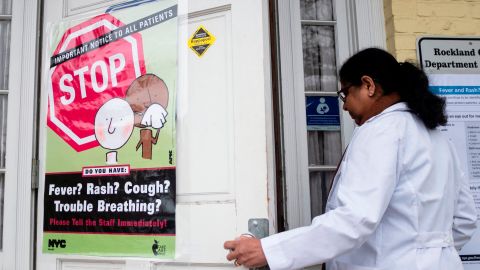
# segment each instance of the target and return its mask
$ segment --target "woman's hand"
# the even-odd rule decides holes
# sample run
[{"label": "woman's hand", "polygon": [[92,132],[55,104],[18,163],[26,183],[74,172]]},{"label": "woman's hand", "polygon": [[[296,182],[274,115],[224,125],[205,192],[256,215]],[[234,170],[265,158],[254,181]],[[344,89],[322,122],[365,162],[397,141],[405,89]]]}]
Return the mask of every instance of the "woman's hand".
[{"label": "woman's hand", "polygon": [[261,267],[267,265],[267,261],[262,248],[260,240],[252,237],[243,236],[231,241],[226,241],[224,244],[224,248],[230,250],[230,253],[225,257],[230,261],[234,260],[235,267],[242,265],[248,268]]}]

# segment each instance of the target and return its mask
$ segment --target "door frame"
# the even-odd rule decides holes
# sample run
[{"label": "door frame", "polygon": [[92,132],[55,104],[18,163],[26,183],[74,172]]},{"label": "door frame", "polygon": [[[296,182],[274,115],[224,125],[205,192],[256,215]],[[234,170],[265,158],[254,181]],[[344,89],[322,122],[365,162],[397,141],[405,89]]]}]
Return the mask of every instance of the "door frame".
[{"label": "door frame", "polygon": [[[285,202],[284,208],[286,215],[285,229],[291,229],[311,224],[311,217],[307,138],[303,70],[303,59],[299,1],[285,1],[277,0],[278,14],[279,49],[281,101],[282,109],[281,113],[283,148],[283,170]],[[337,68],[351,55],[360,49],[373,46],[382,48],[386,48],[385,25],[382,0],[365,1],[361,0],[339,0],[333,2],[336,21],[335,34],[336,38]],[[341,129],[342,149],[344,149],[350,140],[355,127],[354,123],[346,112],[342,111],[341,116]]]},{"label": "door frame", "polygon": [[33,269],[34,259],[35,234],[34,236],[36,207],[35,172],[32,168],[33,161],[36,151],[36,125],[38,65],[38,20],[40,16],[39,0],[12,0],[12,11],[9,82],[7,129],[6,163],[4,209],[4,219],[10,222],[4,222],[4,248],[1,257],[3,269]]},{"label": "door frame", "polygon": [[[265,125],[259,126],[265,134],[261,136],[262,140],[262,144],[265,144],[266,154],[262,151],[262,155],[265,155],[265,159],[261,156],[266,162],[262,160],[262,164],[256,163],[255,169],[258,166],[266,168],[266,173],[260,178],[256,179],[258,186],[254,186],[249,188],[267,189],[267,196],[261,198],[262,203],[268,204],[268,208],[269,228],[271,232],[275,230],[275,208],[276,210],[274,189],[275,181],[274,146],[273,131],[272,123],[268,120],[273,118],[271,99],[271,81],[269,80],[271,71],[270,58],[266,57],[253,57],[262,60],[262,66],[257,65],[255,69],[264,73],[264,80],[261,82],[255,81],[256,90],[260,89],[265,92],[259,93],[265,101],[264,110],[265,108]],[[268,1],[263,1],[257,6],[262,8],[257,10],[247,22],[246,25],[255,24],[255,21],[261,21],[262,25],[261,31],[255,31],[256,35],[261,37],[262,44],[258,46],[258,52],[262,52],[261,55],[270,56],[270,46],[268,36],[268,31],[269,27],[268,22]],[[235,221],[240,225],[236,229],[238,233],[242,233],[248,231],[248,223],[242,221],[246,221],[250,218],[265,218],[264,207],[252,207],[243,207],[237,207],[238,219]],[[82,255],[59,255],[59,261],[63,264],[62,260],[68,263],[86,261],[92,264],[99,263],[104,259],[108,262],[115,261],[115,262],[122,261],[118,258],[110,257],[86,257]],[[157,264],[152,261],[145,263],[140,260],[131,259],[124,264],[134,269],[139,269],[143,267],[146,269],[151,269],[155,268]],[[42,266],[41,245],[41,236],[37,244],[37,257],[38,265]],[[244,192],[239,200],[241,204],[246,201],[252,201],[250,197],[245,195],[250,194]],[[190,15],[197,16],[207,14],[203,11],[190,13],[188,16],[183,15],[183,19],[190,18]],[[43,157],[45,152],[45,144],[40,142],[40,157]],[[40,160],[40,175],[44,176],[44,160]],[[43,124],[40,125],[40,138],[45,138]],[[184,200],[182,205],[196,204],[196,201],[190,201]],[[230,9],[230,5],[216,5],[221,9]],[[40,237],[42,231],[41,224],[37,226],[37,233]],[[248,127],[250,123],[246,120],[249,118],[243,118],[242,122]],[[224,264],[204,264],[207,266],[215,266],[222,267]],[[239,168],[244,166],[245,161],[251,162],[242,158]],[[218,0],[210,2],[211,6],[222,2]],[[234,4],[231,12],[240,12],[239,8],[235,8]],[[179,45],[184,46],[187,42],[180,37],[181,43]],[[225,264],[228,268],[231,264],[225,260]],[[42,198],[42,188],[41,186],[39,197]],[[187,38],[194,32],[189,32],[185,38]],[[40,210],[42,207],[42,202],[37,206]],[[39,115],[47,115],[43,110]],[[239,136],[239,138],[247,138],[250,136]],[[198,263],[198,267],[203,266],[203,263]],[[167,264],[165,265],[175,265],[175,262]],[[237,66],[236,69],[241,69],[243,66]],[[248,80],[241,80],[244,81],[238,85],[241,85]],[[242,17],[243,22],[248,17]],[[80,14],[81,9],[76,9]],[[45,99],[41,102],[44,106]],[[139,268],[134,268],[137,263]],[[243,131],[248,132],[247,127]],[[108,3],[102,0],[101,3]],[[45,11],[45,18],[48,14]],[[210,203],[208,200],[203,203]],[[177,206],[181,204],[177,201]],[[223,249],[219,245],[218,249]],[[208,11],[214,11],[213,8]],[[177,0],[180,2],[185,0]],[[182,18],[181,14],[178,18]],[[39,219],[43,218],[39,215]],[[180,30],[179,34],[183,33]],[[243,157],[237,154],[240,158]],[[196,5],[202,5],[200,3]],[[250,27],[249,29],[254,29]],[[64,260],[66,258],[69,260]]]}]

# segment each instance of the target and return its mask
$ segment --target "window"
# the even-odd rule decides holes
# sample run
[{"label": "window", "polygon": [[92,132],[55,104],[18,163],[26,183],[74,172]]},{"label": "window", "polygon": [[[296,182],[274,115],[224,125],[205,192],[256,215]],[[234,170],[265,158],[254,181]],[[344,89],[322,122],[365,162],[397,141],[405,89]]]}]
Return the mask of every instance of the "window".
[{"label": "window", "polygon": [[3,246],[3,227],[4,215],[3,211],[5,178],[6,138],[8,94],[9,65],[11,29],[11,13],[12,9],[11,0],[2,0],[0,3],[0,250]]},{"label": "window", "polygon": [[[304,78],[304,90],[306,96],[328,95],[335,96],[338,87],[336,52],[336,24],[333,1],[331,0],[300,0]],[[323,213],[330,186],[336,170],[336,166],[340,159],[342,151],[341,134],[340,130],[308,130],[307,138],[308,144],[308,159],[311,212],[311,216],[313,217]]]}]

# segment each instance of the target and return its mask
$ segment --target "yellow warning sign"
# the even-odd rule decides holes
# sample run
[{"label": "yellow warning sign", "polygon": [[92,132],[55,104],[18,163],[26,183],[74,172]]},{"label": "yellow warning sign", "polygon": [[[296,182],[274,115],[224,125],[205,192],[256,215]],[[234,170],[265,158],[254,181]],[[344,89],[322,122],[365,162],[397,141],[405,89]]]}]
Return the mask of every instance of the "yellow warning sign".
[{"label": "yellow warning sign", "polygon": [[200,26],[191,37],[188,41],[188,47],[190,48],[200,57],[204,54],[211,45],[215,42],[216,38],[210,33],[202,26]]}]

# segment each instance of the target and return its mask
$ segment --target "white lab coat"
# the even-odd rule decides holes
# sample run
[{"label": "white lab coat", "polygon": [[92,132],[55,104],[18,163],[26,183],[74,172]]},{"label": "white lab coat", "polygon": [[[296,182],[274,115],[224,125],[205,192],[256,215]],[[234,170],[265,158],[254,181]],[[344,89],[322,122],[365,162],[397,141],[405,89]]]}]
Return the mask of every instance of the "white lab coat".
[{"label": "white lab coat", "polygon": [[310,226],[295,229],[268,237],[260,240],[271,270],[296,269],[325,262],[329,270],[454,270],[463,268],[457,252],[470,238],[475,230],[477,217],[473,200],[469,190],[468,180],[462,171],[459,161],[451,144],[439,131],[426,129],[421,121],[409,111],[405,103],[397,103],[366,122],[356,129],[335,178],[333,187],[327,203],[327,213],[314,218]]}]

